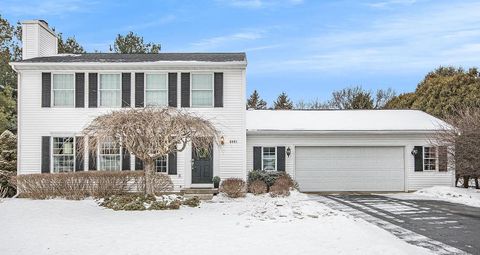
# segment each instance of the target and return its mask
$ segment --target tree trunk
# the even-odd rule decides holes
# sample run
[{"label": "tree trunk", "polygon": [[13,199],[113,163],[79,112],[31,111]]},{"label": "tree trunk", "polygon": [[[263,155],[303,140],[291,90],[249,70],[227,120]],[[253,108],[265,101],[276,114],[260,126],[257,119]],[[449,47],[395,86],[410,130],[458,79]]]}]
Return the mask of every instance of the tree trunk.
[{"label": "tree trunk", "polygon": [[463,176],[463,180],[464,180],[463,186],[464,188],[468,188],[469,187],[469,183],[470,177],[468,176]]},{"label": "tree trunk", "polygon": [[455,187],[458,187],[459,179],[460,181],[460,176],[458,175],[456,175],[455,180]]},{"label": "tree trunk", "polygon": [[145,181],[145,192],[147,195],[151,195],[155,196],[154,181],[154,173],[155,175],[154,166],[154,161],[150,161],[152,160],[148,161],[144,161]]},{"label": "tree trunk", "polygon": [[476,189],[480,189],[479,180],[479,178],[477,177],[475,177],[475,187]]}]

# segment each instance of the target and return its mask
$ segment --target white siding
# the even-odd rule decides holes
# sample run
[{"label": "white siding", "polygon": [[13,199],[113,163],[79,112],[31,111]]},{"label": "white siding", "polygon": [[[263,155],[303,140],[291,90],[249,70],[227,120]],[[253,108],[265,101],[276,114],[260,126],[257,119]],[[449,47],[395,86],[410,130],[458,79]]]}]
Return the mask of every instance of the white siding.
[{"label": "white siding", "polygon": [[[58,134],[78,134],[94,117],[117,109],[97,108],[41,108],[41,71],[22,71],[19,77],[19,145],[18,166],[18,174],[41,173],[41,136],[50,136]],[[245,69],[223,69],[210,70],[206,69],[202,71],[224,72],[224,108],[192,108],[188,110],[206,118],[213,122],[225,138],[225,145],[215,146],[214,163],[214,175],[218,175],[222,178],[246,176],[245,165],[246,138],[245,129]],[[191,170],[191,149],[187,148],[184,152],[178,152],[177,173],[172,179],[177,189],[190,186]],[[88,91],[88,75],[86,75],[86,91]],[[97,70],[87,70],[87,72],[102,72]],[[190,70],[176,70],[180,72],[187,72]],[[142,70],[132,70],[132,72],[142,72]],[[77,70],[71,69],[72,74]],[[48,70],[48,72],[55,72],[55,70]],[[88,100],[84,103],[88,107]],[[235,140],[236,144],[229,142]],[[62,70],[63,73],[69,70]],[[133,166],[133,159],[131,165]]]},{"label": "white siding", "polygon": [[38,21],[30,21],[22,24],[22,59],[27,59],[36,57],[57,55],[58,51],[58,41],[57,37],[42,24]]},{"label": "white siding", "polygon": [[342,135],[324,134],[311,134],[307,135],[291,134],[281,133],[283,134],[271,134],[249,133],[247,136],[247,169],[252,171],[253,165],[253,146],[283,146],[290,147],[292,151],[290,157],[286,157],[286,171],[295,178],[295,148],[298,146],[399,146],[404,147],[405,159],[405,168],[406,172],[405,189],[407,191],[435,185],[453,185],[454,171],[442,172],[414,172],[414,158],[410,153],[415,145],[428,145],[428,137],[424,135],[400,135],[378,134],[365,134],[361,135],[347,134]]}]

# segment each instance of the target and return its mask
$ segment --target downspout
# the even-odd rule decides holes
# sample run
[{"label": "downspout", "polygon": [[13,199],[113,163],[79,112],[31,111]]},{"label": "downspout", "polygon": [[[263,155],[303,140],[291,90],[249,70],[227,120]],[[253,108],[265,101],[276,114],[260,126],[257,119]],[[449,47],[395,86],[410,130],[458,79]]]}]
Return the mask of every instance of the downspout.
[{"label": "downspout", "polygon": [[[9,63],[12,68],[17,74],[17,132],[16,136],[17,140],[17,177],[19,174],[20,164],[20,160],[18,160],[20,154],[20,116],[19,118],[21,110],[20,105],[20,100],[19,102],[20,96],[21,76],[21,74],[13,63]],[[18,197],[20,193],[19,192],[18,186],[17,184],[16,193],[13,197],[14,198]]]}]

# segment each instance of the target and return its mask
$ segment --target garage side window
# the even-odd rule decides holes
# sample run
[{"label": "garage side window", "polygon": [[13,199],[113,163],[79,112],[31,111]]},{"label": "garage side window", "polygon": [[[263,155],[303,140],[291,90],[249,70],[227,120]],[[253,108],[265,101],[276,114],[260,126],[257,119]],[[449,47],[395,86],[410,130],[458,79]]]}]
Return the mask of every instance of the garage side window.
[{"label": "garage side window", "polygon": [[276,154],[276,147],[263,147],[262,150],[262,169],[268,171],[276,171],[277,164],[276,159],[277,159]]},{"label": "garage side window", "polygon": [[434,171],[438,170],[438,152],[437,147],[423,147],[424,149],[423,154],[424,152],[424,171]]}]

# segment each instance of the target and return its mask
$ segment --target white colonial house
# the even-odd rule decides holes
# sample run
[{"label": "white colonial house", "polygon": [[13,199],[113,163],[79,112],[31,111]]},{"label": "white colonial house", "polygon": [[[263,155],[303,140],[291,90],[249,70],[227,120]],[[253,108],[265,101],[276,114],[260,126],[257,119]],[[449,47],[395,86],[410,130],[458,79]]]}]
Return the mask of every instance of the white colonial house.
[{"label": "white colonial house", "polygon": [[176,190],[212,186],[212,176],[246,178],[248,171],[255,169],[271,171],[286,171],[297,180],[302,191],[407,191],[435,185],[452,185],[455,173],[448,165],[444,149],[429,146],[429,137],[444,123],[428,114],[415,110],[303,111],[263,111],[245,110],[246,92],[246,57],[244,53],[176,53],[142,54],[91,53],[83,54],[57,54],[57,37],[43,20],[31,20],[22,23],[23,39],[23,60],[11,64],[18,74],[18,174],[71,172],[76,171],[126,171],[143,169],[141,162],[125,151],[107,142],[98,148],[97,153],[83,156],[76,155],[83,128],[96,116],[124,108],[153,106],[181,108],[195,113],[213,122],[221,133],[221,142],[214,144],[213,154],[198,156],[191,147],[157,161],[155,170],[170,175]]}]

